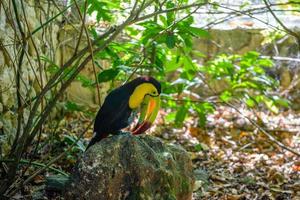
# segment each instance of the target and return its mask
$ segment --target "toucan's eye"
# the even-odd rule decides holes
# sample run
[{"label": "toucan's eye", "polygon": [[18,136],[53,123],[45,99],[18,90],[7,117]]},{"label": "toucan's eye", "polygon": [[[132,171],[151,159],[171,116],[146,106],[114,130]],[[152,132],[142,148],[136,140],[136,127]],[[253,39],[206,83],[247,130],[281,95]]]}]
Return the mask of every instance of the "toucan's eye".
[{"label": "toucan's eye", "polygon": [[156,95],[158,93],[155,91],[153,91],[152,94]]}]

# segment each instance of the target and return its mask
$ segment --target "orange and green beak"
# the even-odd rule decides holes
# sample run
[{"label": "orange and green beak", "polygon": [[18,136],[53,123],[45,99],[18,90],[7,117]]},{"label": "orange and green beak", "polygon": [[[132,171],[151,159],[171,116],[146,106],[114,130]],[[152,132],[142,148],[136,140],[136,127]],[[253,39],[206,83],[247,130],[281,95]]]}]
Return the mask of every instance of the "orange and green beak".
[{"label": "orange and green beak", "polygon": [[152,97],[154,96],[146,95],[142,103],[141,108],[140,116],[138,122],[136,126],[132,131],[132,134],[137,135],[142,133],[149,129],[156,118],[157,115],[160,107],[160,97],[158,96]]}]

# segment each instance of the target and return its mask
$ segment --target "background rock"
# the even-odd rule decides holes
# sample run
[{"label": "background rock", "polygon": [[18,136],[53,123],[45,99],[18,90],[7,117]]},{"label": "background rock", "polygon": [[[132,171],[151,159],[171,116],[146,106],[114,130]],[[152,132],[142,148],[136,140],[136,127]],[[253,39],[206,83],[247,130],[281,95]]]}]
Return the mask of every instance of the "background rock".
[{"label": "background rock", "polygon": [[[81,22],[78,18],[72,22],[75,27],[69,28],[68,20],[71,18],[66,16],[71,13],[67,11],[64,15],[60,15],[33,35],[34,44],[31,39],[28,42],[26,53],[22,61],[20,81],[20,92],[23,99],[28,100],[36,97],[52,75],[50,71],[52,64],[46,60],[50,60],[59,67],[74,55],[75,48],[77,44],[79,35]],[[5,144],[5,149],[1,152],[5,155],[15,136],[17,124],[17,113],[18,107],[16,91],[16,75],[15,70],[19,57],[20,46],[18,38],[21,35],[15,36],[20,33],[13,30],[17,23],[10,0],[5,0],[0,5],[0,102],[1,106],[0,121],[3,126],[0,131],[4,134],[0,138],[0,143]],[[55,0],[55,4],[50,4],[46,1],[23,0],[25,1],[16,1],[20,21],[26,35],[35,30],[52,17],[58,14],[66,6],[66,2]],[[96,89],[92,87],[83,87],[79,81],[75,81],[66,92],[68,100],[72,101],[80,105],[98,108],[100,104],[96,93]],[[92,80],[95,79],[93,68],[90,61],[85,67],[81,74]],[[101,100],[103,100],[109,85],[101,84],[100,89]],[[26,107],[23,114],[24,122],[28,117],[30,107]],[[83,38],[79,45],[79,50],[87,46],[87,41]],[[26,21],[29,23],[25,23],[25,18],[22,11],[22,6],[26,15]],[[50,91],[46,96],[48,99],[52,98]],[[37,57],[38,55],[42,61],[40,66]],[[104,69],[109,65],[101,63]],[[12,16],[6,16],[8,12]],[[47,15],[44,14],[47,10]],[[98,72],[101,70],[97,68]],[[36,49],[34,48],[35,43]]]},{"label": "background rock", "polygon": [[150,199],[166,199],[188,200],[192,198],[192,193],[194,181],[192,169],[192,164],[188,154],[184,149],[178,146],[163,144],[161,140],[147,135],[140,136],[124,135],[120,135],[107,138],[91,147],[79,161],[77,166],[73,174],[73,182],[67,190],[66,199],[100,199],[107,200],[128,199],[137,200],[141,199],[145,200]]}]

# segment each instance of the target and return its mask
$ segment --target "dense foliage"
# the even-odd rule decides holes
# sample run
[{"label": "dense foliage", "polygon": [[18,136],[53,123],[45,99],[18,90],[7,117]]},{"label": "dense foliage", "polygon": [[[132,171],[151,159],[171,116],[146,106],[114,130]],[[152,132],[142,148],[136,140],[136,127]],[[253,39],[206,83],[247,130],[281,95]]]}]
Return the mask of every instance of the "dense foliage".
[{"label": "dense foliage", "polygon": [[[112,82],[113,87],[115,81],[125,82],[128,78],[128,74],[133,75],[151,75],[159,78],[163,85],[164,108],[174,108],[177,113],[172,113],[167,119],[178,126],[181,126],[186,116],[196,112],[199,117],[199,125],[204,126],[206,114],[213,111],[215,105],[211,102],[204,100],[212,96],[216,96],[221,101],[227,102],[234,99],[237,99],[245,103],[251,108],[262,103],[273,112],[278,113],[278,106],[288,106],[288,102],[276,96],[269,95],[269,92],[278,86],[278,80],[275,80],[266,74],[266,68],[274,67],[272,61],[265,58],[260,58],[259,53],[253,51],[242,55],[229,55],[223,54],[218,56],[207,62],[199,62],[207,56],[193,47],[195,38],[209,39],[210,35],[209,31],[197,26],[193,14],[203,5],[209,4],[208,2],[200,1],[194,2],[195,5],[183,10],[177,9],[189,1],[164,1],[163,3],[157,2],[149,7],[156,12],[172,10],[175,11],[165,12],[125,28],[121,39],[111,43],[102,51],[95,54],[95,62],[101,71],[97,74],[98,79],[97,83]],[[111,26],[118,21],[119,17],[126,16],[128,11],[121,6],[125,2],[94,1],[90,1],[87,6],[87,10],[88,14],[96,14],[97,24],[105,23]],[[202,87],[209,86],[210,95],[205,94],[197,99],[182,95],[185,91],[193,92],[193,87],[200,84]],[[81,81],[83,86],[90,87],[95,87],[96,81],[86,77],[78,76],[77,79]],[[210,83],[218,80],[222,80],[226,86],[219,91],[214,91]],[[97,60],[107,60],[110,64],[109,69],[102,70]],[[99,36],[97,27],[91,27],[90,31],[96,41]],[[179,110],[178,108],[178,100],[182,102]],[[217,3],[210,4],[218,9]],[[147,17],[147,10],[145,14]]]}]

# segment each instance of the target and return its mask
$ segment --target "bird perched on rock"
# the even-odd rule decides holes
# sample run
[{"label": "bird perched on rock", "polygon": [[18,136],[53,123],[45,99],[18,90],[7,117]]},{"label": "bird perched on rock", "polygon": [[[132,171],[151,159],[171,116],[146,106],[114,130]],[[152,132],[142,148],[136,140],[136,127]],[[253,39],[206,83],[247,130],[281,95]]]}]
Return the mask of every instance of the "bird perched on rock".
[{"label": "bird perched on rock", "polygon": [[140,108],[140,114],[138,122],[134,129],[130,132],[135,135],[140,134],[148,130],[155,119],[159,109],[160,105],[160,100],[161,86],[159,82],[155,79],[151,77],[139,77],[115,89],[108,94],[103,104],[97,114],[94,125],[94,136],[91,140],[87,147],[87,149],[94,144],[102,139],[106,137],[110,134],[114,135],[119,133],[121,129],[128,127],[132,122],[134,117],[134,113]]}]

